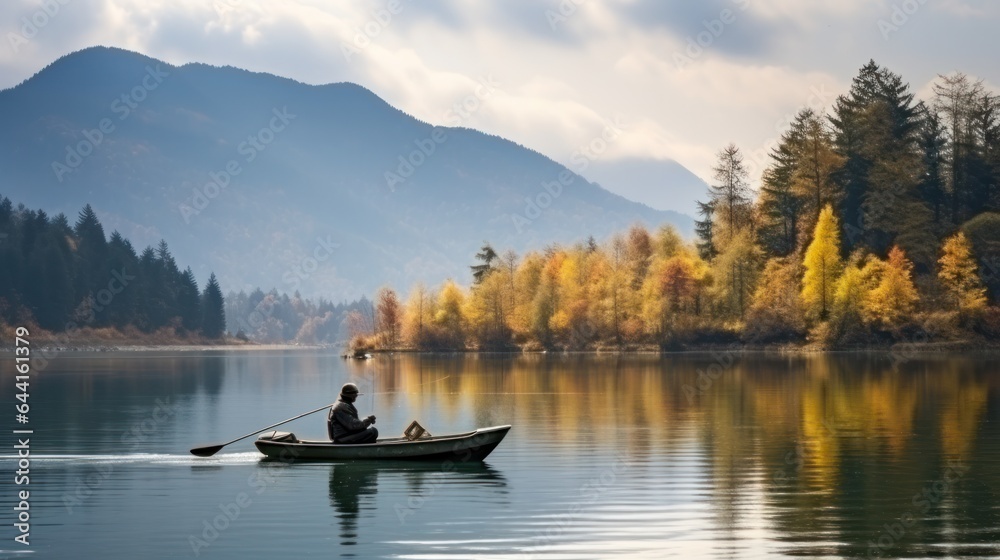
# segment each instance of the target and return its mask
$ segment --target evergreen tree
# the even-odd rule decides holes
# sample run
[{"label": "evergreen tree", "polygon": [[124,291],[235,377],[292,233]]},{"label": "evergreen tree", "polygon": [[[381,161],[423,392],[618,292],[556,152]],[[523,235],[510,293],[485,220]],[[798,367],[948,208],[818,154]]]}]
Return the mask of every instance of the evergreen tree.
[{"label": "evergreen tree", "polygon": [[[107,242],[104,231],[92,207],[88,203],[80,213],[74,229],[77,244],[75,264],[75,301],[79,302],[94,294],[108,281],[109,275],[107,268]],[[105,314],[102,310],[97,319],[98,323],[105,324]]]},{"label": "evergreen tree", "polygon": [[108,259],[109,277],[115,279],[113,287],[120,290],[109,305],[105,312],[108,324],[120,328],[130,325],[138,326],[140,322],[139,315],[140,293],[140,280],[136,277],[139,273],[138,258],[131,243],[115,230],[108,241]]},{"label": "evergreen tree", "polygon": [[193,332],[201,329],[202,313],[199,291],[193,271],[188,267],[182,275],[177,295],[177,313],[180,317],[182,326],[186,331]]},{"label": "evergreen tree", "polygon": [[924,172],[918,188],[921,199],[926,202],[932,213],[934,223],[940,227],[944,221],[948,202],[944,177],[944,156],[947,143],[944,133],[944,128],[940,118],[936,112],[924,108],[919,140],[920,150],[922,154]]},{"label": "evergreen tree", "polygon": [[698,212],[702,219],[695,222],[695,230],[699,241],[696,246],[700,257],[707,261],[712,260],[718,253],[715,246],[714,233],[714,219],[715,207],[714,202],[710,201],[706,203],[696,201],[698,208]]},{"label": "evergreen tree", "polygon": [[713,237],[722,233],[722,242],[727,243],[750,224],[751,212],[751,190],[748,180],[749,176],[740,150],[734,144],[730,144],[719,152],[717,165],[713,168],[715,182],[709,186],[709,197],[715,212],[719,231],[713,231]]},{"label": "evergreen tree", "polygon": [[140,303],[137,309],[137,319],[136,326],[144,331],[151,332],[166,325],[169,317],[169,311],[166,306],[167,304],[163,296],[165,290],[162,279],[162,271],[153,248],[148,246],[138,258],[138,281],[137,285]]},{"label": "evergreen tree", "polygon": [[210,339],[218,339],[222,337],[225,331],[226,325],[222,292],[214,273],[212,272],[201,297],[202,321],[201,319],[202,335]]},{"label": "evergreen tree", "polygon": [[499,257],[488,241],[484,243],[480,251],[475,255],[476,259],[482,263],[480,264],[471,266],[475,284],[481,283],[484,279],[492,270],[492,263]]},{"label": "evergreen tree", "polygon": [[784,134],[778,145],[771,153],[772,164],[763,173],[758,205],[760,220],[758,235],[762,246],[767,254],[774,256],[787,256],[797,249],[797,236],[804,203],[793,187],[797,158],[796,154],[799,135],[794,127]]},{"label": "evergreen tree", "polygon": [[831,120],[834,127],[834,145],[843,162],[833,176],[843,193],[840,214],[844,221],[846,247],[849,251],[860,245],[879,253],[884,252],[897,234],[905,228],[926,227],[924,223],[904,220],[914,209],[914,195],[922,173],[917,145],[917,134],[920,123],[920,109],[903,78],[869,61],[854,79],[849,94],[838,97]]}]

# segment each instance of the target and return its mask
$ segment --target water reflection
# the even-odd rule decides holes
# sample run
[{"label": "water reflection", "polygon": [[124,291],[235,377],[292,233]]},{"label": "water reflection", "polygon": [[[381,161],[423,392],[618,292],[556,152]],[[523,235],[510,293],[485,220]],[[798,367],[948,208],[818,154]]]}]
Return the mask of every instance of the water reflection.
[{"label": "water reflection", "polygon": [[[412,521],[430,500],[446,501],[457,491],[462,490],[486,493],[502,501],[507,493],[507,480],[498,470],[485,463],[470,463],[395,461],[358,461],[331,465],[329,476],[329,500],[337,520],[339,541],[342,546],[359,545],[359,521],[378,516],[376,496],[380,479],[398,497],[395,503],[381,505],[390,509],[391,516],[397,523],[392,526],[364,523],[365,529],[370,532],[391,534],[400,526]],[[348,550],[342,552],[342,556],[355,556]]]},{"label": "water reflection", "polygon": [[[930,355],[903,361],[887,355],[704,355],[642,356],[400,357],[375,359],[380,375],[374,378],[379,394],[416,410],[435,408],[448,418],[472,409],[482,425],[497,417],[532,432],[533,438],[518,439],[524,453],[538,454],[549,444],[571,459],[624,446],[631,457],[659,465],[688,445],[693,434],[703,456],[710,483],[708,496],[716,538],[736,541],[747,531],[770,530],[781,554],[864,558],[871,553],[871,542],[883,537],[879,555],[919,557],[947,554],[1000,555],[1000,468],[1000,398],[1000,379],[990,358]],[[945,481],[954,465],[961,465],[963,474],[936,500],[924,496]],[[914,519],[901,535],[896,527],[911,515]]]},{"label": "water reflection", "polygon": [[369,510],[374,506],[374,497],[377,491],[378,468],[370,465],[355,463],[333,464],[330,469],[329,484],[329,498],[339,524],[340,545],[345,546],[356,545],[358,536],[358,520],[361,515],[362,501]]},{"label": "water reflection", "polygon": [[[239,493],[253,491],[247,476],[265,473],[273,482],[205,554],[211,558],[242,558],[283,546],[276,556],[329,554],[332,538],[339,553],[367,557],[513,556],[596,558],[662,553],[701,558],[767,558],[787,556],[846,558],[878,557],[1000,557],[1000,377],[994,356],[924,355],[902,360],[871,354],[778,355],[721,353],[635,356],[551,355],[378,356],[367,362],[342,361],[333,354],[232,352],[166,356],[121,355],[70,357],[54,364],[32,380],[32,422],[38,454],[86,458],[38,461],[45,485],[38,508],[61,537],[49,540],[53,553],[95,552],[122,534],[142,534],[167,547],[185,543]],[[385,434],[399,433],[414,418],[437,435],[481,426],[510,423],[514,428],[485,464],[444,469],[439,463],[261,464],[250,440],[233,445],[212,461],[194,465],[187,451],[196,442],[220,442],[317,406],[349,379],[362,382],[364,414],[371,408]],[[304,438],[325,436],[325,417],[318,413],[285,428]],[[14,403],[11,360],[0,361],[0,401]],[[140,426],[140,445],[123,447],[121,436]],[[166,419],[157,422],[156,401],[178,405]],[[87,494],[71,513],[63,504],[63,495]],[[173,558],[189,552],[164,548],[159,557]],[[100,484],[92,488],[79,482],[99,475]],[[12,478],[0,487],[12,496]],[[628,469],[613,468],[623,458]]]}]

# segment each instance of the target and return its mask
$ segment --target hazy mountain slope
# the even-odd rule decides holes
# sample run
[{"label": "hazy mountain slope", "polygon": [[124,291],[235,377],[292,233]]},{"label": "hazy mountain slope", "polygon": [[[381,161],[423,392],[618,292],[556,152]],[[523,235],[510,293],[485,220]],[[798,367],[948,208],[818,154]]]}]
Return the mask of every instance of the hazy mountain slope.
[{"label": "hazy mountain slope", "polygon": [[[687,234],[691,229],[690,218],[632,202],[570,173],[573,180],[538,217],[515,223],[514,214],[525,215],[526,198],[547,201],[542,182],[557,180],[565,168],[542,155],[501,138],[466,129],[439,129],[436,143],[432,127],[397,110],[361,86],[345,83],[313,86],[270,75],[196,64],[177,67],[119,49],[92,48],[63,57],[17,87],[0,92],[0,168],[0,192],[33,207],[75,215],[87,201],[95,207],[108,232],[116,228],[139,245],[166,239],[180,262],[192,263],[201,283],[213,269],[226,290],[258,285],[338,298],[354,297],[386,282],[402,288],[419,279],[433,284],[451,275],[467,281],[467,265],[483,240],[522,251],[553,242],[573,242],[592,234],[599,239],[638,220],[652,226],[671,221]],[[385,176],[415,151],[423,161],[404,182],[390,189]],[[323,247],[337,244],[331,258]]]}]

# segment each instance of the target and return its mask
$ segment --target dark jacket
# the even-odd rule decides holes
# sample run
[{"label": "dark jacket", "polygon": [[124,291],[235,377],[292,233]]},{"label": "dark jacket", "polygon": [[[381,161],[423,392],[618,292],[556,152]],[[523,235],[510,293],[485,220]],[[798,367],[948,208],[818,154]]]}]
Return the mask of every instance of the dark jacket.
[{"label": "dark jacket", "polygon": [[338,401],[332,406],[328,415],[328,430],[331,440],[335,441],[344,436],[360,432],[366,429],[370,425],[366,420],[360,420],[358,416],[358,411],[354,405],[338,398]]}]

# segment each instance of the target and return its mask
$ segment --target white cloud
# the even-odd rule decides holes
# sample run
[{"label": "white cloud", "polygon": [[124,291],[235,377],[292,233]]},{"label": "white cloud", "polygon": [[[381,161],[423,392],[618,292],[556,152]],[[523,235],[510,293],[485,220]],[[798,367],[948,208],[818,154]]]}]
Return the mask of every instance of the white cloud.
[{"label": "white cloud", "polygon": [[[177,63],[199,61],[269,72],[311,83],[356,80],[411,115],[436,124],[451,124],[449,109],[475,91],[481,79],[490,75],[501,86],[460,124],[508,137],[565,163],[573,152],[599,134],[608,120],[619,116],[626,129],[602,157],[675,158],[706,179],[717,150],[732,140],[749,152],[761,152],[779,133],[783,122],[804,105],[826,105],[846,89],[856,70],[870,58],[888,65],[926,95],[932,77],[958,69],[1000,84],[1000,69],[994,64],[992,50],[974,39],[991,36],[1000,18],[1000,6],[984,0],[943,0],[927,6],[886,42],[875,24],[903,0],[824,2],[732,0],[665,6],[632,0],[618,3],[585,2],[552,30],[544,11],[559,4],[514,0],[485,8],[462,3],[402,3],[403,9],[385,21],[384,2],[362,3],[244,0],[74,0],[15,52],[7,45],[0,49],[0,87],[13,86],[62,54],[96,44],[119,46]],[[724,8],[734,8],[738,18],[682,70],[672,56],[684,52],[688,39],[703,29],[703,16],[714,17]],[[17,34],[20,20],[39,9],[34,1],[6,1],[0,8],[0,21],[11,22],[0,32]],[[342,47],[360,37],[369,42],[348,60],[343,57]],[[651,21],[635,20],[637,8],[649,8]]]}]

